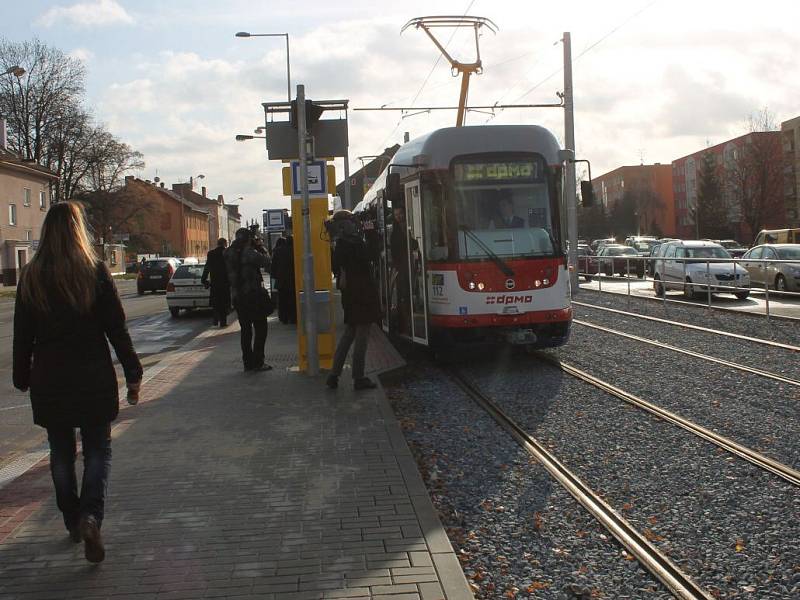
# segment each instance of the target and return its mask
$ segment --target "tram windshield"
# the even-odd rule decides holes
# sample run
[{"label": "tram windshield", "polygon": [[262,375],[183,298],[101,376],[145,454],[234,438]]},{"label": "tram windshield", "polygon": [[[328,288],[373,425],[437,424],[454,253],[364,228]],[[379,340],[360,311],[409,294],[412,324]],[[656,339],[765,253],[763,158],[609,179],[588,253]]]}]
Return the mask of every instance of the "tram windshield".
[{"label": "tram windshield", "polygon": [[458,254],[461,259],[489,257],[493,254],[504,257],[549,256],[556,254],[556,243],[554,239],[554,217],[545,163],[541,157],[530,155],[508,159],[498,159],[491,157],[471,158],[453,163],[453,180],[458,236]]}]

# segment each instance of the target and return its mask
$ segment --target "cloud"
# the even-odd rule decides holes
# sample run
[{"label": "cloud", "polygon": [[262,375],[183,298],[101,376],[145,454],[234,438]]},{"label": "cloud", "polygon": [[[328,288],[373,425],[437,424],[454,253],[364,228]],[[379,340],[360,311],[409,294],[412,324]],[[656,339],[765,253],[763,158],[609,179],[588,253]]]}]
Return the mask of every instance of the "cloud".
[{"label": "cloud", "polygon": [[87,63],[95,57],[94,53],[86,48],[76,48],[69,52],[69,56],[78,60],[84,63]]},{"label": "cloud", "polygon": [[94,2],[81,2],[68,6],[58,6],[50,8],[37,19],[36,23],[44,27],[51,27],[62,24],[67,24],[79,27],[91,27],[121,24],[132,24],[135,19],[115,0],[98,0]]}]

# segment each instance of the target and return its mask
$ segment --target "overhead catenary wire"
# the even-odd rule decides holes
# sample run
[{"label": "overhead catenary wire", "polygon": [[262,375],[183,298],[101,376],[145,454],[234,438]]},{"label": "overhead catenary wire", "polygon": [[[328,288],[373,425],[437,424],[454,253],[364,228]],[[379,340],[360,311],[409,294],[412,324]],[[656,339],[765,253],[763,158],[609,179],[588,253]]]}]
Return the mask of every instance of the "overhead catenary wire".
[{"label": "overhead catenary wire", "polygon": [[[582,50],[578,55],[573,58],[573,63],[577,62],[584,56],[640,15],[657,3],[660,0],[651,0],[650,2],[630,15],[598,39]],[[563,71],[563,65],[560,66],[522,94],[511,103],[516,104],[539,88],[559,73]],[[485,121],[488,122],[494,118],[494,115]],[[513,86],[503,94],[503,98]]]},{"label": "overhead catenary wire", "polygon": [[[412,107],[419,97],[424,89],[441,60],[442,54],[440,53],[435,60],[433,65],[416,93],[410,103]],[[383,147],[396,132],[405,118],[401,115],[392,131],[387,135],[379,145],[379,147]],[[454,29],[444,47],[446,49],[448,48],[454,37],[458,29]],[[464,11],[463,15],[465,16],[470,11],[476,0],[471,0]]]}]

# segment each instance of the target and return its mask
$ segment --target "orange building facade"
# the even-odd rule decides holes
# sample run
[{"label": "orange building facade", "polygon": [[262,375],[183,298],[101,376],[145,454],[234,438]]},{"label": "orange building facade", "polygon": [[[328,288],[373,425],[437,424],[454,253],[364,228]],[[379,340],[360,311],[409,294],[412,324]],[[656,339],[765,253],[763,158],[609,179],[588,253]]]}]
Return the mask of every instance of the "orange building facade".
[{"label": "orange building facade", "polygon": [[676,228],[675,223],[675,201],[674,197],[671,165],[656,163],[652,165],[623,166],[593,179],[593,189],[597,200],[607,211],[611,211],[616,203],[621,201],[626,192],[633,195],[636,201],[639,224],[639,235],[654,235],[654,229],[660,230],[661,237],[674,237]]},{"label": "orange building facade", "polygon": [[203,258],[209,249],[209,213],[198,206],[160,185],[141,180],[129,175],[125,182],[125,193],[130,195],[135,201],[144,203],[147,207],[131,225],[129,233],[145,240],[145,250],[149,253],[156,253],[162,256],[196,257]]}]

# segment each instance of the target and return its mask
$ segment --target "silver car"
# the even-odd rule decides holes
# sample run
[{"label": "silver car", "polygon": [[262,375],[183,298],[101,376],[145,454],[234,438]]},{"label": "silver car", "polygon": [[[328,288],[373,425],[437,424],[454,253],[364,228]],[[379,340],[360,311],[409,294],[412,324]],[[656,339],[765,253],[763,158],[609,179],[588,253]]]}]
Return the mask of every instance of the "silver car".
[{"label": "silver car", "polygon": [[[761,287],[768,287],[779,292],[800,292],[800,244],[765,244],[750,249],[742,258],[742,263],[750,274],[751,285]],[[794,261],[792,262],[768,262],[770,261]]]},{"label": "silver car", "polygon": [[741,301],[749,296],[750,276],[743,266],[735,264],[726,250],[717,243],[699,240],[697,241],[680,241],[667,243],[663,258],[655,259],[654,289],[657,295],[662,295],[665,290],[676,289],[683,290],[686,299],[693,299],[701,294],[732,293]]}]

